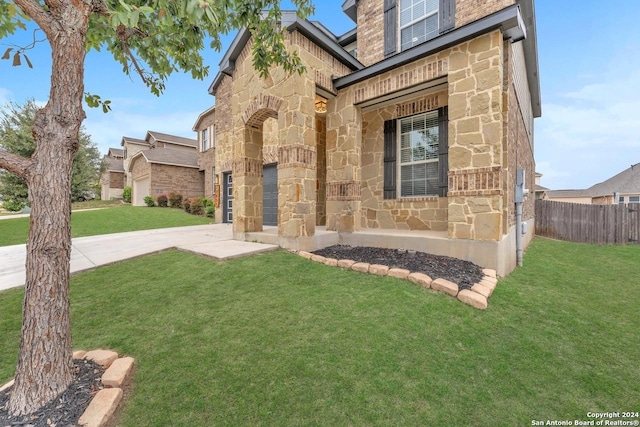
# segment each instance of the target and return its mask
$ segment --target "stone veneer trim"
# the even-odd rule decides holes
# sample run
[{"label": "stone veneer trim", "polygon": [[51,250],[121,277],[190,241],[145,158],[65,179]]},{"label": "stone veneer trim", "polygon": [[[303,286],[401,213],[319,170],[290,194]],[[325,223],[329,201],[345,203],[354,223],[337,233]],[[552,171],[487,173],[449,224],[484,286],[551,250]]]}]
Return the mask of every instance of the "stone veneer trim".
[{"label": "stone veneer trim", "polygon": [[342,182],[332,182],[326,184],[326,200],[331,201],[357,201],[361,200],[361,182],[357,181],[344,181]]},{"label": "stone veneer trim", "polygon": [[314,147],[305,146],[296,144],[297,145],[282,146],[278,147],[278,168],[298,167],[302,167],[315,170],[317,167],[316,152]]},{"label": "stone veneer trim", "polygon": [[502,182],[502,167],[488,167],[483,168],[459,170],[449,171],[448,175],[448,197],[465,196],[478,196],[503,195]]}]

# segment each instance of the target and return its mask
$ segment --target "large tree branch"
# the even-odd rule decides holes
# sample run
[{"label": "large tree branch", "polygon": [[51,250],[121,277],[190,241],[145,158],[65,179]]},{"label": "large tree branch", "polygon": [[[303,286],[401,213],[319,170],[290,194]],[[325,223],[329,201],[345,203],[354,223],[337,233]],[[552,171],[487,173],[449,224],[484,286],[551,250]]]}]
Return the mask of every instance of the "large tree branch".
[{"label": "large tree branch", "polygon": [[23,12],[36,22],[41,29],[48,35],[51,33],[51,28],[54,22],[52,18],[48,12],[35,0],[15,0],[15,4],[21,8]]},{"label": "large tree branch", "polygon": [[7,151],[3,149],[0,149],[0,168],[4,169],[12,173],[20,178],[24,181],[27,181],[27,176],[31,168],[33,163],[32,159],[23,157],[12,153]]}]

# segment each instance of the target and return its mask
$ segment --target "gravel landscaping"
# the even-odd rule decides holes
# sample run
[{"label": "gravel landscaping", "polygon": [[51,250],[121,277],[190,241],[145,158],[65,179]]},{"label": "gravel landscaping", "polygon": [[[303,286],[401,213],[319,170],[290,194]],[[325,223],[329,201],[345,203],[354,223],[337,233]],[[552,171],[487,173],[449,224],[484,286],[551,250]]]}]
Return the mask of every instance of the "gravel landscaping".
[{"label": "gravel landscaping", "polygon": [[482,268],[470,262],[450,257],[433,255],[428,253],[404,250],[369,247],[355,247],[344,245],[334,245],[312,253],[328,258],[341,259],[348,259],[358,262],[365,262],[371,264],[381,264],[393,268],[400,268],[415,272],[423,273],[433,278],[442,278],[457,284],[460,290],[469,289],[476,283],[480,282],[484,277]]}]

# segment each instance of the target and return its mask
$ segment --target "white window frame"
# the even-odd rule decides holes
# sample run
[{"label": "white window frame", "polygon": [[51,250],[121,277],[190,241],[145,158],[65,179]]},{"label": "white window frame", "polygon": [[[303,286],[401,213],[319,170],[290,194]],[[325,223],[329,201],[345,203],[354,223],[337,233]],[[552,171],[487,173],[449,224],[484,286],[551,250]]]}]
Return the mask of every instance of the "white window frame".
[{"label": "white window frame", "polygon": [[440,6],[439,3],[435,11],[427,12],[423,15],[403,25],[402,24],[402,12],[413,7],[415,3],[422,1],[427,2],[427,0],[405,0],[410,2],[411,6],[403,9],[402,6],[403,0],[400,0],[398,4],[398,29],[397,38],[399,47],[399,51],[403,51],[429,40],[437,35],[440,29],[440,22],[439,18],[436,18],[436,30],[433,37],[428,37],[424,40],[420,42],[415,42],[412,40],[411,44],[406,47],[403,47],[402,40],[402,31],[410,27],[435,15],[437,16],[440,12]]},{"label": "white window frame", "polygon": [[[425,197],[438,197],[438,174],[436,174],[435,193],[427,193],[419,195],[403,195],[402,178],[402,170],[403,166],[411,166],[415,165],[435,163],[437,169],[439,166],[439,153],[437,150],[435,157],[430,159],[406,162],[402,162],[402,122],[408,120],[414,120],[420,117],[432,116],[435,120],[435,128],[439,131],[439,110],[433,110],[427,112],[401,118],[397,120],[396,163],[397,163],[396,184],[397,193],[401,199],[407,199]],[[438,151],[440,142],[438,138]],[[426,192],[427,187],[425,187]]]},{"label": "white window frame", "polygon": [[201,142],[202,152],[206,151],[209,149],[208,142],[209,138],[208,137],[209,132],[209,128],[205,128],[200,131]]},{"label": "white window frame", "polygon": [[[636,196],[628,196],[628,203],[631,204],[635,204],[640,203],[640,196],[634,195]],[[633,198],[634,200],[631,199]]]}]

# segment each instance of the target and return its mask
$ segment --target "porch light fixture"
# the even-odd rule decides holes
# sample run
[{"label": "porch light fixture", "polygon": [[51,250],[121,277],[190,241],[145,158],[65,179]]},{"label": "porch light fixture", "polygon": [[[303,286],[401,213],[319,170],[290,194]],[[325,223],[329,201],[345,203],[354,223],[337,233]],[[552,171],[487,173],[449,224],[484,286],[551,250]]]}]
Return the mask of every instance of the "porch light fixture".
[{"label": "porch light fixture", "polygon": [[323,98],[316,98],[315,105],[315,112],[318,113],[326,113],[327,111],[327,100]]}]

